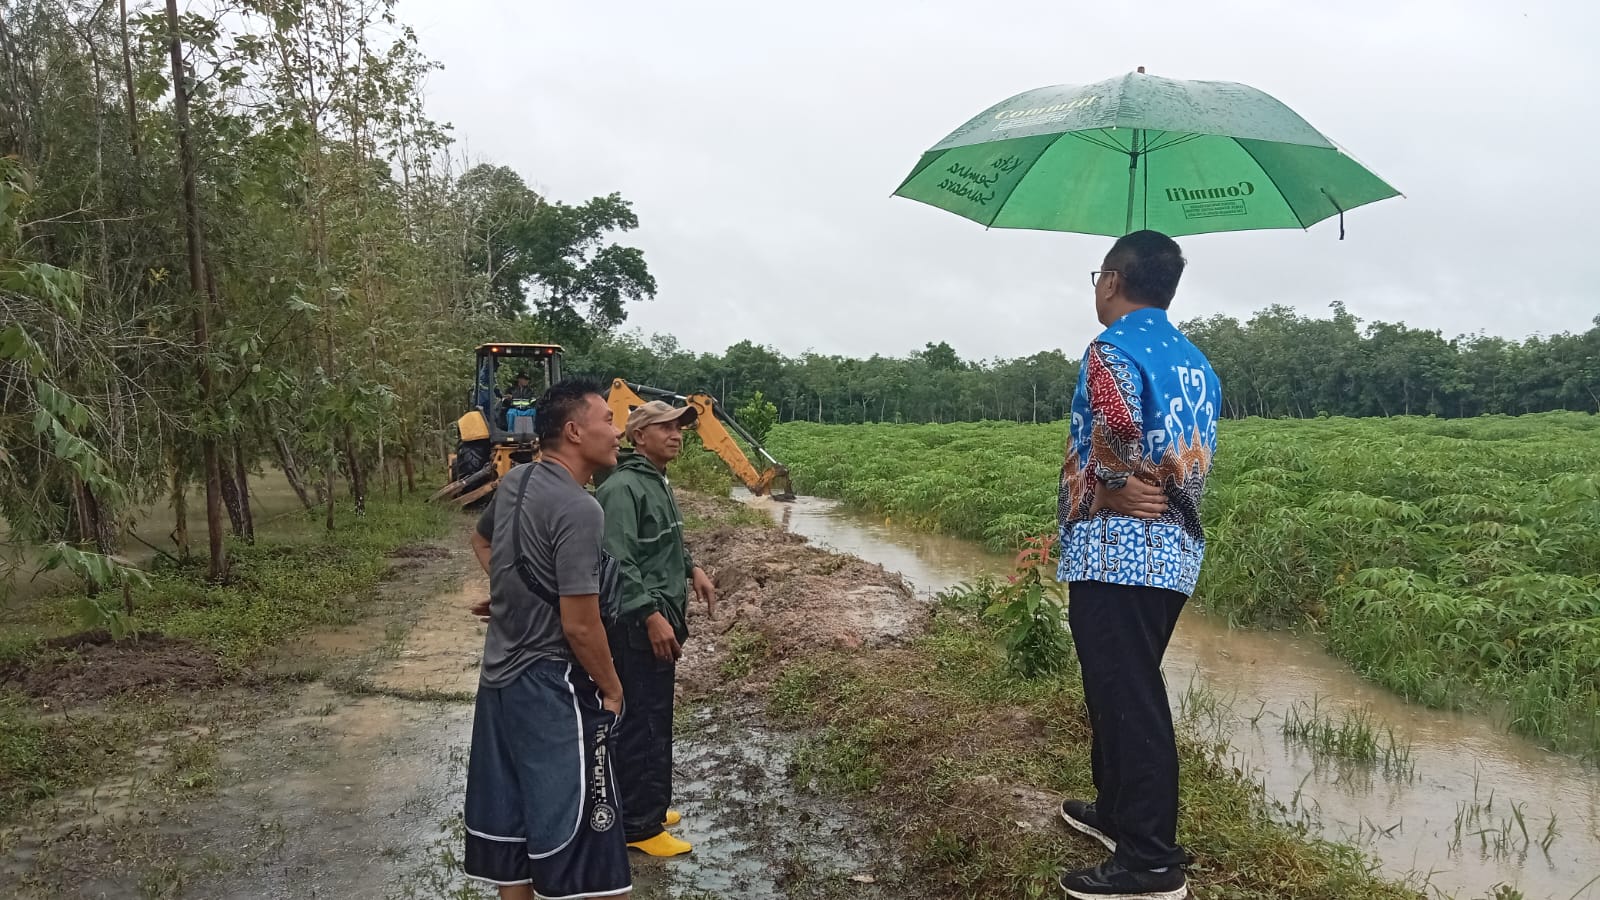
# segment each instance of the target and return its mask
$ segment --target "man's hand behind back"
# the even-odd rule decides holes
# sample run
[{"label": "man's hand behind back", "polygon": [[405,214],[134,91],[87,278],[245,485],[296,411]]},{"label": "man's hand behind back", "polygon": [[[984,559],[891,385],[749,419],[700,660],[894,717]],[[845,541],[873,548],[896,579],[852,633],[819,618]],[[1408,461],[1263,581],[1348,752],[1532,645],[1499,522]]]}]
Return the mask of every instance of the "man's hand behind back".
[{"label": "man's hand behind back", "polygon": [[1100,482],[1096,484],[1092,513],[1098,513],[1103,508],[1123,516],[1141,519],[1158,519],[1167,512],[1169,500],[1163,488],[1145,481],[1136,476],[1130,476],[1121,489],[1113,489]]}]

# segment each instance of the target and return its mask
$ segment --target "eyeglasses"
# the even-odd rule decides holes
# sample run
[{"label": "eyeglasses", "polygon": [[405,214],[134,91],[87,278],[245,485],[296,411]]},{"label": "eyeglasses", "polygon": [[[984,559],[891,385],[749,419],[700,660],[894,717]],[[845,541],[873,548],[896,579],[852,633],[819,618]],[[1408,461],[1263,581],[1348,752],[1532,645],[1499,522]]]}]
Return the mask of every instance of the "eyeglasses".
[{"label": "eyeglasses", "polygon": [[1119,270],[1106,269],[1090,271],[1091,285],[1097,287],[1098,281],[1100,276],[1107,273],[1115,273],[1120,274]]}]

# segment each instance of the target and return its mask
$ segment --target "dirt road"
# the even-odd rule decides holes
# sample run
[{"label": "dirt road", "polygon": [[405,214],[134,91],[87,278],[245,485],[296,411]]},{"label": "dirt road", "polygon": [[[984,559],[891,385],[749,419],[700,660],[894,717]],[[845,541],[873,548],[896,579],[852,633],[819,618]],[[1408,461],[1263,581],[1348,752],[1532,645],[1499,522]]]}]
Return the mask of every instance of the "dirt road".
[{"label": "dirt road", "polygon": [[[402,550],[368,617],[355,626],[308,636],[283,649],[245,683],[206,684],[179,696],[198,708],[200,725],[162,734],[141,752],[137,771],[32,809],[0,838],[0,893],[25,897],[412,898],[489,896],[458,874],[459,813],[483,628],[466,610],[488,587],[461,539]],[[686,817],[680,833],[698,846],[693,856],[664,863],[635,857],[637,898],[890,896],[897,879],[895,864],[859,812],[795,786],[789,774],[798,734],[772,727],[764,712],[773,668],[788,656],[815,647],[873,647],[898,643],[918,629],[923,609],[896,575],[766,528],[717,526],[693,535],[693,549],[724,595],[717,620],[696,609],[681,678],[676,803]],[[726,518],[726,504],[690,500],[701,522]]]}]

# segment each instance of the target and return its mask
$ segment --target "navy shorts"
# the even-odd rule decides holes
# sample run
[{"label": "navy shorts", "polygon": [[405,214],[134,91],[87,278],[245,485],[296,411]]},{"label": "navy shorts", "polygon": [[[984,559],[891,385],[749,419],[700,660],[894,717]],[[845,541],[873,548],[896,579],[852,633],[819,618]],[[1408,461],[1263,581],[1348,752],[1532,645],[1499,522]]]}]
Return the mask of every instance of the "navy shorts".
[{"label": "navy shorts", "polygon": [[469,877],[499,885],[531,884],[537,898],[555,900],[616,896],[630,891],[631,880],[617,788],[608,757],[608,738],[618,719],[602,707],[597,686],[579,667],[561,660],[542,660],[528,667],[510,684],[502,688],[478,687],[465,802],[466,839],[464,869]]}]

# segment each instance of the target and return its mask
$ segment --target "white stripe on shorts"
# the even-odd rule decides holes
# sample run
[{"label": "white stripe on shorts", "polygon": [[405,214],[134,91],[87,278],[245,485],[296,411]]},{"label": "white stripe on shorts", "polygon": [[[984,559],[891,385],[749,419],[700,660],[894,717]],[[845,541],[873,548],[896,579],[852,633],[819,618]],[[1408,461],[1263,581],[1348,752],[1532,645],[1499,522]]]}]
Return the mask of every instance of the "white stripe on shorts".
[{"label": "white stripe on shorts", "polygon": [[567,895],[559,897],[541,894],[535,891],[535,897],[539,900],[585,900],[585,898],[597,898],[618,896],[628,893],[632,889],[631,884],[620,889],[602,892],[596,892]]},{"label": "white stripe on shorts", "polygon": [[466,830],[468,834],[490,841],[508,843],[525,842],[525,838],[519,837],[509,837],[493,835],[478,831],[467,826]]},{"label": "white stripe on shorts", "polygon": [[[547,852],[538,854],[528,853],[529,858],[535,860],[546,859],[563,851],[575,840],[582,828],[586,803],[587,772],[582,714],[571,679],[572,665],[568,662],[563,678],[571,697],[577,733],[577,750],[579,798],[576,820],[571,835],[557,847]],[[614,896],[614,894],[573,895],[577,897],[590,896]],[[550,900],[562,900],[562,898],[550,898]]]},{"label": "white stripe on shorts", "polygon": [[468,873],[462,873],[469,879],[500,886],[512,886],[527,885],[531,884],[531,878],[517,881],[498,881],[482,876],[475,875]]}]

